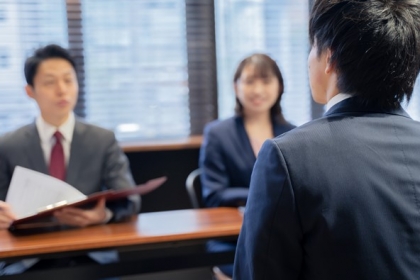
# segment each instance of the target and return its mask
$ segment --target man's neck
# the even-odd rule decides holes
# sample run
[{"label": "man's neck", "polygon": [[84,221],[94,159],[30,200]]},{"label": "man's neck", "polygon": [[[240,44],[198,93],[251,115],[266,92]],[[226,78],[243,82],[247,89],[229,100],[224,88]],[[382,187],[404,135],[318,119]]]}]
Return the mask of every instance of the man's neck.
[{"label": "man's neck", "polygon": [[49,124],[58,128],[59,127],[65,123],[69,118],[70,114],[69,114],[66,116],[58,118],[57,117],[53,118],[48,118],[50,117],[44,116],[41,112],[41,115],[44,121]]}]

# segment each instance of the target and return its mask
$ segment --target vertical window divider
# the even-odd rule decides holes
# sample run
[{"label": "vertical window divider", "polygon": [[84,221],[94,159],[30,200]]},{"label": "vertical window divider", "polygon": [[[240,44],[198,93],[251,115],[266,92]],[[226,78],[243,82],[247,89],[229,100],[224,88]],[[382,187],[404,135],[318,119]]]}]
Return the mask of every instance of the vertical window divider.
[{"label": "vertical window divider", "polygon": [[214,0],[185,0],[186,10],[186,32],[188,63],[189,106],[190,112],[190,135],[196,135],[201,134],[206,123],[218,118],[217,91],[217,77],[216,56]]},{"label": "vertical window divider", "polygon": [[81,0],[66,0],[66,7],[68,34],[68,39],[69,51],[76,63],[78,80],[79,88],[79,94],[77,103],[74,111],[77,116],[84,118],[86,117],[85,94],[85,78],[84,49],[82,27],[82,13]]}]

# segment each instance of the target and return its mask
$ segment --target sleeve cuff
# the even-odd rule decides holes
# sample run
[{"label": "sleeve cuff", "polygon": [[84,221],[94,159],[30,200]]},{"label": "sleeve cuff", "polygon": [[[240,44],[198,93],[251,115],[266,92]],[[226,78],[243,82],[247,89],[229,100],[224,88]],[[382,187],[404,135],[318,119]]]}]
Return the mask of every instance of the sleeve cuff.
[{"label": "sleeve cuff", "polygon": [[106,212],[105,218],[103,222],[105,224],[109,222],[110,222],[110,221],[113,217],[113,213],[109,208],[105,208],[105,212]]}]

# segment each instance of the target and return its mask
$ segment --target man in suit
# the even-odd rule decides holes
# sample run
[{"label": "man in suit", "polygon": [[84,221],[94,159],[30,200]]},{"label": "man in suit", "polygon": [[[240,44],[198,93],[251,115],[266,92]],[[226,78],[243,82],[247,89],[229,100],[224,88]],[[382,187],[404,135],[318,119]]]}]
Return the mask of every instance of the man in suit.
[{"label": "man in suit", "polygon": [[[73,112],[78,96],[78,86],[75,62],[66,50],[56,45],[49,45],[35,51],[34,55],[26,60],[25,64],[26,92],[29,97],[35,100],[40,110],[40,114],[36,121],[4,136],[0,140],[0,228],[8,228],[15,218],[12,208],[4,202],[14,169],[17,165],[57,177],[73,186],[86,195],[108,189],[118,190],[132,188],[135,184],[130,173],[128,161],[119,146],[112,132],[84,122],[76,118]],[[123,220],[139,211],[140,201],[139,196],[131,196],[125,199],[109,202],[101,199],[92,209],[66,208],[54,213],[55,218],[63,225],[81,227]]]},{"label": "man in suit", "polygon": [[372,279],[420,279],[420,124],[410,118],[400,105],[404,98],[410,99],[420,64],[420,3],[416,0],[374,0],[366,1],[316,0],[312,11],[309,30],[312,48],[308,58],[310,82],[313,98],[317,102],[328,106],[324,117],[306,124],[265,143],[259,154],[252,176],[250,191],[236,253],[234,272],[234,279]]}]

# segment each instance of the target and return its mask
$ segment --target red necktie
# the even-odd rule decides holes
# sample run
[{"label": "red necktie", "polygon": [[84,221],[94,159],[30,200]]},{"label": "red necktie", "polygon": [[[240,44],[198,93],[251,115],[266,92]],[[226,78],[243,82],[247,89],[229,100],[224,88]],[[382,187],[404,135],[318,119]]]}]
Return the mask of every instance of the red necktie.
[{"label": "red necktie", "polygon": [[50,175],[54,177],[64,181],[65,179],[65,174],[66,172],[64,152],[63,147],[61,141],[63,137],[61,133],[57,130],[53,135],[56,140],[55,144],[52,149],[51,152],[50,162],[49,169]]}]

